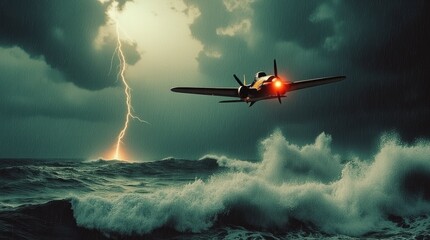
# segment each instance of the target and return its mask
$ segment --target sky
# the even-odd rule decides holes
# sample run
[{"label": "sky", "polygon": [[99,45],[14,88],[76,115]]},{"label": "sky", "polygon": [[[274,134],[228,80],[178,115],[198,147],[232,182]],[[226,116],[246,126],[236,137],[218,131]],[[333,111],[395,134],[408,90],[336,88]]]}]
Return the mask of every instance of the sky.
[{"label": "sky", "polygon": [[[429,33],[430,18],[428,1],[377,1],[373,0],[355,1],[328,0],[316,1],[234,0],[200,1],[194,0],[172,1],[141,0],[127,1],[98,0],[54,1],[7,0],[0,2],[0,158],[25,157],[95,158],[108,156],[124,123],[126,107],[123,86],[117,77],[119,60],[116,56],[116,37],[114,16],[120,27],[119,32],[127,63],[125,75],[132,89],[133,113],[149,123],[132,121],[121,146],[126,157],[138,160],[153,160],[170,157],[195,159],[210,153],[246,159],[258,159],[260,155],[259,145],[263,139],[279,130],[293,144],[310,144],[322,131],[332,136],[334,150],[361,155],[373,154],[375,145],[383,134],[398,134],[403,141],[408,142],[430,138],[430,82]],[[346,81],[289,93],[280,105],[277,100],[257,102],[251,109],[245,104],[218,104],[224,98],[173,93],[169,89],[176,86],[237,87],[233,73],[251,80],[257,71],[272,73],[276,57],[279,74],[290,81],[337,75],[347,75]]]}]

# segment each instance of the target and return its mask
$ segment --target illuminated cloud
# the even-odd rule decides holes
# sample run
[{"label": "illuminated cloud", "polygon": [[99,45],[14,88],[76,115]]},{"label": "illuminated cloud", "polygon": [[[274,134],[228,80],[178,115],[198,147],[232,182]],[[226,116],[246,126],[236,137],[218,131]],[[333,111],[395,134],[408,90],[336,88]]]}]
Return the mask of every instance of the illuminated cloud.
[{"label": "illuminated cloud", "polygon": [[248,33],[251,27],[251,22],[249,19],[245,19],[235,24],[230,25],[224,28],[217,28],[216,31],[217,34],[223,36],[235,36],[233,35]]},{"label": "illuminated cloud", "polygon": [[252,9],[250,6],[250,4],[254,2],[256,0],[224,0],[223,2],[226,8],[229,12],[232,12],[236,10],[252,11]]}]

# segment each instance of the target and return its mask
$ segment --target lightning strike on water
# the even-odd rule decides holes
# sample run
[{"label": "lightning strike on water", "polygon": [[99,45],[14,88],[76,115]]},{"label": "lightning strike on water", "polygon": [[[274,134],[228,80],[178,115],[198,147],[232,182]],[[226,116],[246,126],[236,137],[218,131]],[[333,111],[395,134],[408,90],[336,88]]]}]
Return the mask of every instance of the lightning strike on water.
[{"label": "lightning strike on water", "polygon": [[114,159],[122,160],[122,156],[120,154],[121,150],[121,144],[122,144],[131,119],[135,119],[143,123],[148,123],[137,116],[133,114],[132,99],[131,89],[129,85],[125,76],[126,66],[126,59],[122,47],[122,43],[120,37],[119,24],[117,20],[112,15],[111,18],[115,23],[116,37],[117,44],[115,52],[116,52],[119,60],[119,70],[118,77],[121,81],[124,86],[124,91],[126,98],[126,112],[125,121],[123,127],[119,133],[117,137],[115,148]]}]

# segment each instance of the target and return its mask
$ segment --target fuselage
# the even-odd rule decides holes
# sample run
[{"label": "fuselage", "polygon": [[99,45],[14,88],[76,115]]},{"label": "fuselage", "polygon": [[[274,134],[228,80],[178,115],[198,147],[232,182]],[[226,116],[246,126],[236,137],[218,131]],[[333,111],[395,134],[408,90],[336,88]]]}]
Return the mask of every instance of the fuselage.
[{"label": "fuselage", "polygon": [[248,88],[248,94],[241,94],[241,88],[238,89],[239,95],[244,101],[252,101],[253,99],[257,99],[269,97],[283,96],[287,91],[287,83],[278,77],[271,75],[267,75],[261,72],[258,72],[254,80],[251,84],[247,86]]}]

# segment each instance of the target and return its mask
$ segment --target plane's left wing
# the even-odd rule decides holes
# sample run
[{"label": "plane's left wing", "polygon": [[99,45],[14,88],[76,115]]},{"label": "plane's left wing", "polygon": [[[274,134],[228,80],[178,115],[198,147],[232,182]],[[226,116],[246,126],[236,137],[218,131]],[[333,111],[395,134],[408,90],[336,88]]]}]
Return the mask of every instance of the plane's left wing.
[{"label": "plane's left wing", "polygon": [[239,97],[237,88],[205,88],[185,87],[176,87],[171,89],[171,91],[176,92],[192,94],[209,95],[218,96],[235,97]]}]

